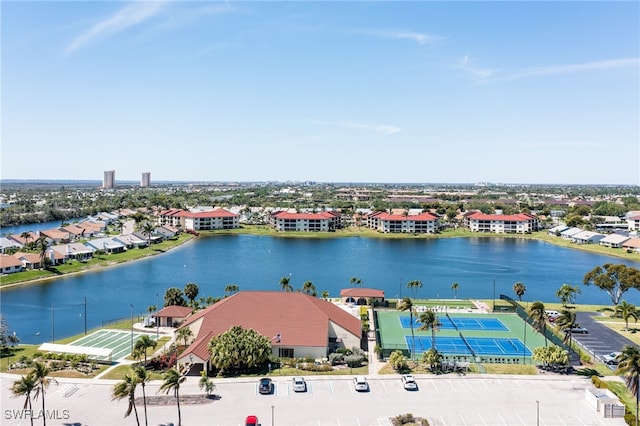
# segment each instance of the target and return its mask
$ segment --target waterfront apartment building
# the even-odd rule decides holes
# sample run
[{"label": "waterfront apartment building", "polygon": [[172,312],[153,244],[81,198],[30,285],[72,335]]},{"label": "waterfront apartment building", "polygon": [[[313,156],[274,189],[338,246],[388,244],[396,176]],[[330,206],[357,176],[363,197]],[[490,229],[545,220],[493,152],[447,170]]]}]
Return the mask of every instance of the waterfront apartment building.
[{"label": "waterfront apartment building", "polygon": [[539,230],[539,221],[537,217],[533,215],[525,213],[521,213],[513,215],[495,214],[487,214],[477,211],[465,215],[465,225],[473,232],[506,233],[518,233],[522,234]]},{"label": "waterfront apartment building", "polygon": [[210,209],[195,209],[189,210],[173,209],[162,212],[158,214],[158,225],[169,225],[176,228],[180,227],[186,230],[200,231],[226,229],[234,229],[239,228],[239,221],[240,215],[231,212],[222,208]]},{"label": "waterfront apartment building", "polygon": [[108,171],[104,171],[102,188],[105,189],[113,189],[115,184],[115,172],[114,170],[110,170]]},{"label": "waterfront apartment building", "polygon": [[150,172],[143,172],[141,178],[141,182],[140,186],[143,187],[150,187]]},{"label": "waterfront apartment building", "polygon": [[270,217],[270,224],[278,231],[318,232],[325,232],[334,231],[341,227],[341,217],[339,213],[332,211],[325,211],[317,213],[294,213],[286,211],[279,211],[274,213]]},{"label": "waterfront apartment building", "polygon": [[422,212],[418,214],[395,214],[383,211],[377,211],[366,215],[366,221],[367,227],[385,233],[433,233],[437,232],[440,226],[439,217],[434,214],[426,212]]}]

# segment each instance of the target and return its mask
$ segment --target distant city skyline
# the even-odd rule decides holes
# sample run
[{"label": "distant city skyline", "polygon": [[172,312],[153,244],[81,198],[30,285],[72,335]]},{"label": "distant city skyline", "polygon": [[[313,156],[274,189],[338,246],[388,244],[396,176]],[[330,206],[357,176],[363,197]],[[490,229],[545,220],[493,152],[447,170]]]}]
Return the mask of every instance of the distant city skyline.
[{"label": "distant city skyline", "polygon": [[3,2],[1,19],[2,41],[1,179],[94,180],[105,170],[117,170],[118,180],[143,182],[142,170],[153,170],[154,182],[274,181],[447,183],[616,184],[640,185],[640,6],[639,2],[187,2],[63,2]]}]

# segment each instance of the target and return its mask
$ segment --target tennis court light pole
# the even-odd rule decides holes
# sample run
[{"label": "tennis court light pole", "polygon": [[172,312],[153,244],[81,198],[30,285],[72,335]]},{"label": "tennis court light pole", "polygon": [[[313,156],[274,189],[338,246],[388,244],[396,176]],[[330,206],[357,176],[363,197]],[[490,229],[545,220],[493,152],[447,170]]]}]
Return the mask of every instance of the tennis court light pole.
[{"label": "tennis court light pole", "polygon": [[130,304],[131,310],[131,355],[133,355],[133,315],[134,305],[132,304]]}]

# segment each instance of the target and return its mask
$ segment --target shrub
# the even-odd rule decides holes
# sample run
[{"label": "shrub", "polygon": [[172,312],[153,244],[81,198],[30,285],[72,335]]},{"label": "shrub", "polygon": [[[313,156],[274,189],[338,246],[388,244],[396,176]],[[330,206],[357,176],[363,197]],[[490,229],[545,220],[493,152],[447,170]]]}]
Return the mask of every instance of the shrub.
[{"label": "shrub", "polygon": [[330,353],[328,359],[330,364],[332,365],[343,364],[344,362],[344,355],[340,353]]},{"label": "shrub", "polygon": [[596,388],[608,389],[607,383],[603,381],[597,376],[595,375],[591,377],[592,382]]},{"label": "shrub", "polygon": [[338,348],[337,350],[336,348],[336,353],[344,354],[345,355],[349,355],[351,354],[351,350],[347,348]]},{"label": "shrub", "polygon": [[358,355],[349,355],[344,358],[345,363],[349,366],[353,368],[360,367],[364,361],[364,356]]},{"label": "shrub", "polygon": [[299,364],[298,368],[302,370],[308,371],[319,372],[326,372],[333,371],[333,367],[329,364],[323,364],[317,365],[314,363],[301,363],[303,364]]},{"label": "shrub", "polygon": [[351,349],[352,354],[361,356],[365,356],[365,352],[360,348],[356,346],[353,346]]},{"label": "shrub", "polygon": [[401,351],[398,350],[391,353],[389,358],[389,362],[393,369],[400,372],[408,369],[406,358]]}]

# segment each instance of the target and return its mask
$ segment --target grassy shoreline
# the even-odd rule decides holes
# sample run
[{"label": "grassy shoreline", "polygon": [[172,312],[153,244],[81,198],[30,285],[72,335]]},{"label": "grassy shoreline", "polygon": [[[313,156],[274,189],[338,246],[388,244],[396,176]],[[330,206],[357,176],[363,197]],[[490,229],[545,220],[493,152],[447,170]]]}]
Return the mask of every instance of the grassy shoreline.
[{"label": "grassy shoreline", "polygon": [[[476,233],[460,228],[452,230],[446,230],[437,234],[380,233],[371,229],[360,227],[351,227],[331,232],[279,232],[266,225],[244,225],[237,229],[218,231],[200,231],[200,237],[206,238],[229,235],[253,235],[283,238],[302,238],[313,239],[346,238],[412,239],[475,238],[522,239],[537,240],[558,246],[633,261],[640,262],[640,253],[628,253],[624,250],[605,247],[596,244],[580,245],[550,235],[545,231],[540,231],[529,234],[500,234]],[[110,267],[164,253],[193,239],[193,235],[184,233],[175,240],[168,240],[148,248],[130,250],[123,253],[99,256],[86,263],[75,262],[58,266],[49,270],[28,271],[5,275],[0,278],[0,291],[19,285],[35,284],[80,273],[98,271]]]}]

